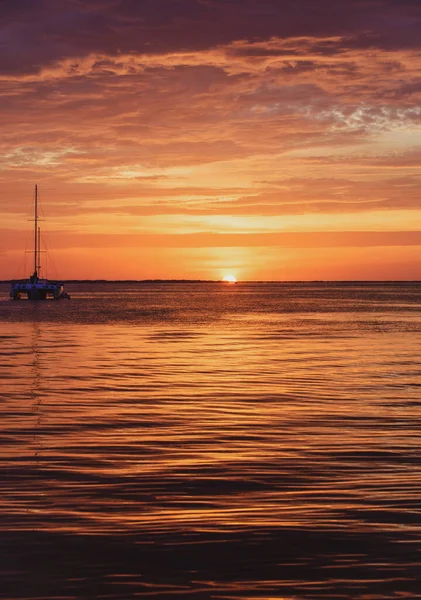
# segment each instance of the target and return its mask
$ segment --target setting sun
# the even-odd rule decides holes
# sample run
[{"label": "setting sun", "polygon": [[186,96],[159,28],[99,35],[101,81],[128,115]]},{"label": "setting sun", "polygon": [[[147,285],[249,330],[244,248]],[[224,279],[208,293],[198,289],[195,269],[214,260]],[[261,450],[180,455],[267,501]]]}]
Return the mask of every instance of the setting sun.
[{"label": "setting sun", "polygon": [[230,274],[223,277],[223,281],[225,282],[232,283],[236,283],[237,281],[236,277],[235,276]]}]

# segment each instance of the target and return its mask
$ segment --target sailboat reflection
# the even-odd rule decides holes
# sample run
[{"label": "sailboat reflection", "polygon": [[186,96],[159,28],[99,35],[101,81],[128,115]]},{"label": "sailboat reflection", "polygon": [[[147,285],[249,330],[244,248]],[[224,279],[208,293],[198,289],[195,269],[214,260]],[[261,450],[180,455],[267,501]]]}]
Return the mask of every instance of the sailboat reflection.
[{"label": "sailboat reflection", "polygon": [[[42,385],[42,374],[41,361],[40,344],[41,328],[36,315],[34,315],[33,326],[31,337],[30,347],[32,352],[32,363],[30,367],[31,376],[31,381],[30,396],[32,400],[33,414],[35,419],[33,439],[34,447],[34,456],[38,457],[42,449],[42,439],[39,431],[41,427],[42,413],[42,393],[41,389]],[[34,305],[35,312],[37,310],[36,304]]]},{"label": "sailboat reflection", "polygon": [[28,464],[29,468],[32,473],[32,483],[29,487],[33,494],[29,501],[29,508],[31,527],[32,531],[39,531],[44,529],[46,524],[45,512],[46,488],[45,474],[43,462],[45,447],[43,431],[45,427],[45,413],[43,405],[44,394],[43,387],[43,374],[45,370],[42,359],[42,350],[43,342],[41,325],[39,321],[38,306],[34,304],[31,336],[29,342],[29,349],[32,354],[32,358],[29,366],[30,402],[33,419],[32,436],[28,449],[30,454]]}]

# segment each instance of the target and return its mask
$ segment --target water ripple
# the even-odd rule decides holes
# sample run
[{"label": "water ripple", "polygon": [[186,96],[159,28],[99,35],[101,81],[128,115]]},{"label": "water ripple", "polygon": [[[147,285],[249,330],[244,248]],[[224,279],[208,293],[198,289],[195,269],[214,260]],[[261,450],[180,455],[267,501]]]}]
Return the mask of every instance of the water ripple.
[{"label": "water ripple", "polygon": [[7,548],[2,567],[6,597],[27,599],[168,597],[209,598],[412,598],[418,597],[420,560],[421,418],[419,353],[421,332],[418,285],[275,285],[159,284],[99,287],[75,288],[71,303],[0,303],[1,448],[1,507],[2,537]]}]

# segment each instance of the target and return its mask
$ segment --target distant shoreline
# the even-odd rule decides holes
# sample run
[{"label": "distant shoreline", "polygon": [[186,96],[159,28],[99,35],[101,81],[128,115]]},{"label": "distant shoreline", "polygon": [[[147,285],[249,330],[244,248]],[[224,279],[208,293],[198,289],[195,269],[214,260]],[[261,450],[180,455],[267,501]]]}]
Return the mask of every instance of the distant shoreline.
[{"label": "distant shoreline", "polygon": [[[421,280],[239,280],[234,284],[261,284],[268,283],[291,284],[340,284],[344,285],[367,284],[373,285],[394,284],[421,284]],[[129,280],[84,279],[79,280],[60,278],[60,280],[67,284],[82,284],[86,283],[97,284],[105,284],[109,283],[122,284],[174,283],[172,284],[182,283],[188,284],[191,283],[204,283],[232,285],[232,283],[221,280],[183,279],[157,279]],[[20,281],[20,279],[11,279],[9,280],[0,280],[0,284],[9,284],[15,281]]]}]

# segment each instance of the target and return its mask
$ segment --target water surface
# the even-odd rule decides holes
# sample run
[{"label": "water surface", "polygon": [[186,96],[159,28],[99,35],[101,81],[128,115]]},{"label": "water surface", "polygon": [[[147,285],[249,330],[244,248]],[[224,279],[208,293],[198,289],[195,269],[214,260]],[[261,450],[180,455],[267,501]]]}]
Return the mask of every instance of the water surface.
[{"label": "water surface", "polygon": [[204,598],[372,599],[421,597],[420,561],[421,514],[421,366],[421,286],[417,284],[322,284],[112,283],[67,285],[72,300],[33,303],[7,300],[7,285],[0,288],[0,364],[2,577],[3,598],[27,599],[132,598]]}]

